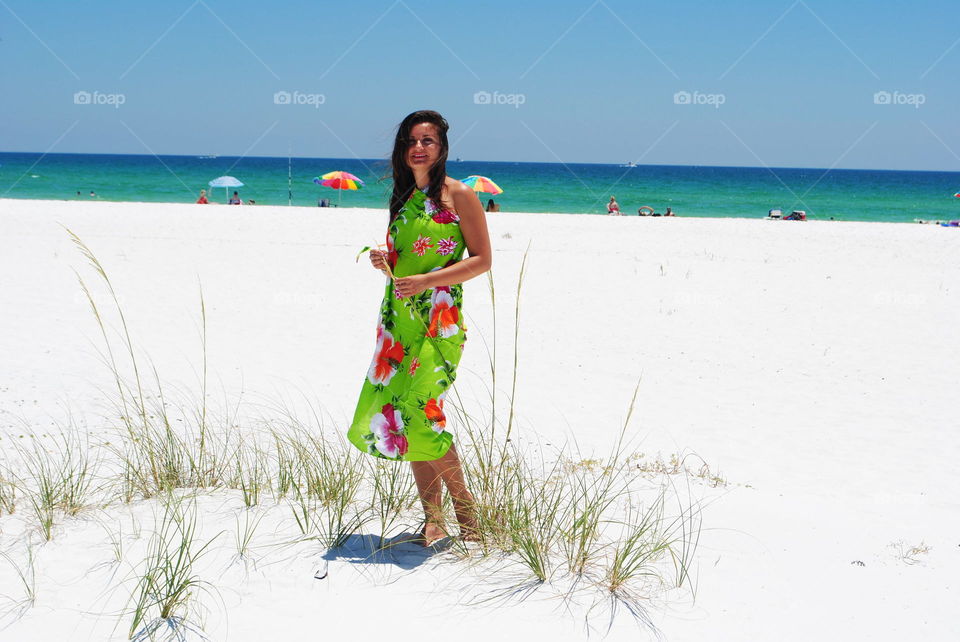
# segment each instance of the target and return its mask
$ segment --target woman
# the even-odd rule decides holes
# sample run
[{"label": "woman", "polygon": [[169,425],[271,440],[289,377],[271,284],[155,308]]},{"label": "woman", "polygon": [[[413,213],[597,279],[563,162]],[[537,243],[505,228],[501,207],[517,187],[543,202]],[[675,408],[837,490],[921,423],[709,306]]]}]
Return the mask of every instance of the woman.
[{"label": "woman", "polygon": [[620,209],[618,204],[614,196],[611,196],[607,206],[609,215],[621,215]]},{"label": "woman", "polygon": [[[423,529],[411,539],[428,546],[445,536],[441,510],[443,485],[450,493],[463,539],[474,540],[478,537],[473,503],[443,410],[444,398],[454,380],[466,337],[462,316],[462,283],[491,269],[491,250],[484,212],[476,193],[460,181],[445,176],[448,124],[438,112],[424,110],[409,114],[398,126],[392,158],[393,189],[385,251],[373,250],[370,255],[371,264],[389,276],[378,319],[376,351],[363,386],[348,436],[351,443],[368,454],[387,459],[410,461],[425,515]],[[463,259],[464,248],[470,253]]]}]

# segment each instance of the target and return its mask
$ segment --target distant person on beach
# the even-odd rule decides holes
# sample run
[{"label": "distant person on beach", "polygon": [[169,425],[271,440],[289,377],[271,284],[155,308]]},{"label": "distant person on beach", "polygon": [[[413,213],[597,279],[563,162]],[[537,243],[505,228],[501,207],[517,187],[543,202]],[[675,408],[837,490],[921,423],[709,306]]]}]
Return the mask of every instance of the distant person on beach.
[{"label": "distant person on beach", "polygon": [[498,204],[491,198],[488,201],[486,208],[486,212],[500,212],[500,205]]},{"label": "distant person on beach", "polygon": [[675,214],[673,212],[671,207],[667,207],[664,216],[675,216]]},{"label": "distant person on beach", "polygon": [[97,196],[95,192],[96,191],[91,190],[89,196],[91,198],[96,198]]},{"label": "distant person on beach", "polygon": [[81,193],[78,189],[75,196],[80,197],[81,195]]},{"label": "distant person on beach", "polygon": [[317,203],[318,207],[330,207],[330,202],[328,199],[324,198],[319,198]]},{"label": "distant person on beach", "polygon": [[242,205],[242,201],[239,197],[237,191],[233,191],[233,196],[229,199],[228,204],[233,205]]},{"label": "distant person on beach", "polygon": [[618,204],[615,198],[615,196],[611,196],[609,202],[607,206],[609,215],[621,215],[620,209]]},{"label": "distant person on beach", "polygon": [[[447,175],[448,123],[438,112],[423,109],[407,115],[397,128],[391,160],[393,184],[389,202],[390,222],[385,230],[386,250],[370,250],[371,265],[385,274],[386,286],[377,323],[375,353],[365,377],[347,437],[352,445],[368,455],[393,462],[410,461],[424,516],[420,531],[390,540],[390,546],[405,541],[429,546],[449,535],[444,525],[444,485],[449,494],[459,526],[459,540],[476,542],[479,538],[475,499],[469,491],[450,425],[453,417],[445,414],[444,401],[457,374],[467,332],[462,311],[465,281],[490,271],[492,255],[483,205],[475,192],[463,183]],[[343,337],[330,332],[325,341],[342,343]]]},{"label": "distant person on beach", "polygon": [[196,200],[196,204],[208,204],[208,201],[209,202],[207,198],[205,189],[201,189],[199,197],[197,201]]},{"label": "distant person on beach", "polygon": [[248,199],[247,205],[255,205],[256,203],[257,202],[253,199]]}]

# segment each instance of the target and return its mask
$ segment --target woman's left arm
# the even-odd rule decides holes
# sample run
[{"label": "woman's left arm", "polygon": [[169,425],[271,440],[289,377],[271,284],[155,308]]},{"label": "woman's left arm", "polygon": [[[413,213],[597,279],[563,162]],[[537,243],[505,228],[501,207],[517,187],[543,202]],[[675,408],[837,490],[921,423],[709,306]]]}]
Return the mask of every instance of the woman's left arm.
[{"label": "woman's left arm", "polygon": [[453,265],[425,274],[428,278],[429,287],[447,286],[463,282],[487,272],[492,266],[492,254],[485,213],[477,195],[471,188],[458,181],[452,192],[454,208],[460,218],[460,226],[469,256]]}]

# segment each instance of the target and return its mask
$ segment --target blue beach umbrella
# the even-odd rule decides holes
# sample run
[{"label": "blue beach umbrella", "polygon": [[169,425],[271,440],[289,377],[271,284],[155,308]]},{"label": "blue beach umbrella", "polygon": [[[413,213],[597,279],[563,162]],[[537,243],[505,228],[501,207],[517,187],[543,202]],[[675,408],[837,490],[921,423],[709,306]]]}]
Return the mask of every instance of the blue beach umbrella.
[{"label": "blue beach umbrella", "polygon": [[207,184],[212,188],[221,187],[225,188],[225,196],[227,196],[227,192],[230,187],[241,187],[245,184],[234,177],[230,176],[222,176],[212,180]]}]

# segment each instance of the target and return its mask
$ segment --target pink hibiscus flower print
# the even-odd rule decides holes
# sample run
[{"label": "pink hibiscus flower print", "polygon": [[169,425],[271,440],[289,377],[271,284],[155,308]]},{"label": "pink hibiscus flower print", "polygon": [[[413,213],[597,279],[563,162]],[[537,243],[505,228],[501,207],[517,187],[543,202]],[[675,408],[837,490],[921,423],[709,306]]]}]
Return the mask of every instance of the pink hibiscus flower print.
[{"label": "pink hibiscus flower print", "polygon": [[368,378],[374,385],[381,384],[387,385],[398,369],[404,357],[403,346],[393,338],[392,334],[384,329],[378,329],[378,338],[374,357],[368,372]]},{"label": "pink hibiscus flower print", "polygon": [[431,297],[430,323],[425,336],[448,338],[455,335],[460,331],[457,323],[459,319],[459,310],[455,305],[448,287],[442,290],[437,288]]},{"label": "pink hibiscus flower print", "polygon": [[449,210],[445,209],[433,214],[431,218],[435,222],[443,224],[458,222],[460,220],[457,214]]},{"label": "pink hibiscus flower print", "polygon": [[374,445],[378,451],[386,457],[395,459],[403,456],[408,451],[408,442],[404,432],[404,426],[400,412],[392,404],[388,403],[382,407],[381,412],[373,416],[370,427],[375,439]]},{"label": "pink hibiscus flower print", "polygon": [[453,253],[458,244],[451,236],[450,238],[438,240],[436,253],[439,255],[447,255]]},{"label": "pink hibiscus flower print", "polygon": [[423,237],[422,235],[418,235],[418,239],[412,243],[412,251],[419,256],[424,256],[428,249],[434,246],[430,237]]},{"label": "pink hibiscus flower print", "polygon": [[418,357],[413,357],[409,366],[408,373],[412,378],[415,374],[416,370],[422,365]]}]

